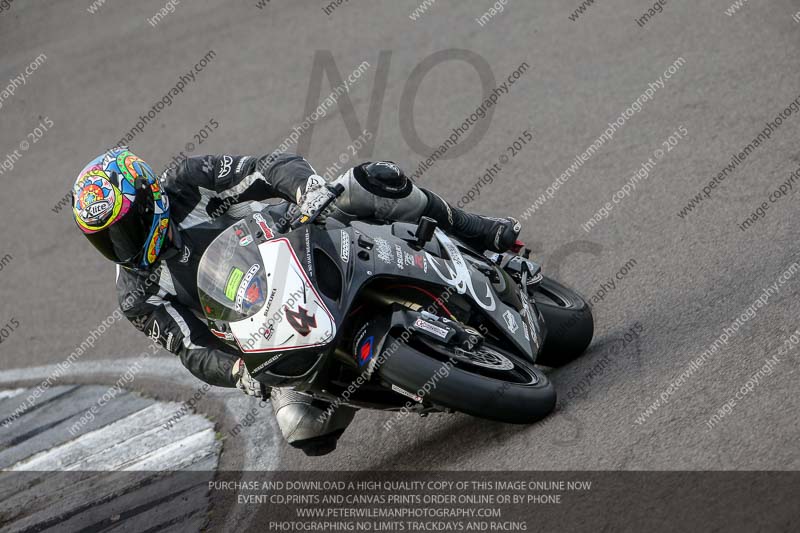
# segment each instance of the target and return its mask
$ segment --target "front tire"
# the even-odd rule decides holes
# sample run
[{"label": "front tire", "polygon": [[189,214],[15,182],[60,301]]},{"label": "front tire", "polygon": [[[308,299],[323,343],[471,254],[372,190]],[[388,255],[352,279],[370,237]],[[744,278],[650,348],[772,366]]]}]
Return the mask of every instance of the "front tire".
[{"label": "front tire", "polygon": [[591,342],[593,335],[593,318],[592,311],[588,304],[579,294],[554,280],[545,277],[537,287],[533,290],[532,295],[538,309],[542,313],[547,330],[547,336],[536,363],[552,367],[560,367],[574,360],[584,352]]},{"label": "front tire", "polygon": [[[456,353],[453,348],[412,340],[406,343],[389,335],[384,346],[390,347],[396,342],[399,346],[378,368],[379,375],[386,381],[414,394],[421,390],[426,392],[423,397],[425,401],[478,417],[501,422],[521,424],[531,424],[547,416],[556,406],[556,392],[546,375],[526,361],[497,347],[486,343],[475,351]],[[476,363],[466,362],[470,355],[475,355]]]}]

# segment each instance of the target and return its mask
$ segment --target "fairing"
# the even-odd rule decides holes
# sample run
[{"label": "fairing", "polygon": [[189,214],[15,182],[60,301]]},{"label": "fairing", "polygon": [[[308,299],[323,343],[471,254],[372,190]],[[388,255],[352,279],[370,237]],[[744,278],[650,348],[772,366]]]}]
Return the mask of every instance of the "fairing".
[{"label": "fairing", "polygon": [[[500,298],[490,280],[473,263],[481,258],[466,260],[456,242],[438,229],[433,240],[422,249],[413,244],[414,224],[376,225],[357,221],[346,227],[331,221],[326,228],[307,226],[278,237],[260,230],[265,216],[273,229],[272,218],[265,212],[247,218],[222,233],[209,247],[200,263],[198,282],[202,302],[213,332],[243,352],[250,372],[273,385],[289,383],[278,379],[270,381],[267,376],[287,376],[309,378],[322,361],[322,356],[337,344],[341,323],[359,298],[363,287],[379,278],[396,280],[397,284],[425,284],[435,287],[438,294],[455,293],[467,298],[500,330],[521,354],[534,362],[543,341],[535,306],[511,306]],[[230,278],[231,269],[237,269],[244,274]],[[325,283],[334,278],[338,283]],[[327,258],[321,265],[319,257]]]}]

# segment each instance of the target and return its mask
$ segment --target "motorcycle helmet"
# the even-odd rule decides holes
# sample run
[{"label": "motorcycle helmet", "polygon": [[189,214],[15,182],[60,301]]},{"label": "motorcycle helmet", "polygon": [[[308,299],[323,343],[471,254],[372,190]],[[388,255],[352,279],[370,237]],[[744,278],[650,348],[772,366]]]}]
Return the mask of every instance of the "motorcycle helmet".
[{"label": "motorcycle helmet", "polygon": [[169,201],[151,167],[144,161],[123,146],[108,151],[91,161],[80,173],[73,187],[72,198],[74,219],[80,229],[94,247],[109,260],[132,269],[147,270],[155,264],[163,247],[169,224]]}]

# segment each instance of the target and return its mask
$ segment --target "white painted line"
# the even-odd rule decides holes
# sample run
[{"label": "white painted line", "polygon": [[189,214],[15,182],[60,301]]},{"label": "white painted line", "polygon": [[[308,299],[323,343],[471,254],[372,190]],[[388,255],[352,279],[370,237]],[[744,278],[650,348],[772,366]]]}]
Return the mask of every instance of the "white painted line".
[{"label": "white painted line", "polygon": [[[284,445],[280,430],[271,412],[266,416],[260,416],[257,423],[242,428],[235,438],[244,455],[240,469],[244,471],[276,471],[280,464],[280,450]],[[116,359],[77,362],[61,374],[60,383],[69,383],[71,378],[79,378],[83,381],[93,377],[97,383],[113,384],[117,381],[121,371],[136,362],[141,362],[140,358]],[[163,383],[169,383],[193,389],[200,387],[202,383],[184,368],[177,357],[151,357],[136,375],[145,379]],[[269,406],[261,407],[258,400],[245,395],[239,390],[213,387],[208,392],[209,398],[222,401],[231,419],[235,421],[241,420],[254,409],[272,411]],[[44,381],[57,370],[56,364],[36,367],[0,370],[0,387],[4,384],[11,385],[21,382]],[[227,520],[245,529],[255,515],[244,506],[234,506],[229,512]],[[207,437],[199,431],[195,438],[199,441]],[[192,446],[197,443],[191,438],[183,445]],[[173,409],[168,416],[173,416],[178,409]],[[171,451],[180,453],[180,447]],[[149,459],[142,458],[143,465]]]},{"label": "white painted line", "polygon": [[147,471],[162,470],[160,465],[167,464],[174,465],[174,468],[182,470],[193,470],[192,466],[213,454],[215,458],[221,444],[217,439],[213,428],[209,428],[202,431],[194,433],[156,450],[145,456],[139,458],[136,463],[124,468],[125,471]]},{"label": "white painted line", "polygon": [[5,399],[14,397],[19,395],[27,389],[21,388],[10,390],[0,390],[0,401]]},{"label": "white painted line", "polygon": [[[239,439],[245,455],[241,469],[245,471],[268,471],[277,470],[280,463],[280,451],[283,446],[282,437],[274,417],[270,416],[259,417],[268,423],[257,423],[244,428],[235,438]],[[96,377],[98,383],[115,383],[121,371],[136,362],[142,363],[140,357],[108,360],[79,361],[63,372],[60,383],[68,383],[70,377],[80,377],[82,381],[88,378]],[[201,386],[202,382],[190,374],[182,365],[177,357],[150,357],[136,376],[159,382],[166,382],[186,387],[197,388]],[[212,387],[208,392],[208,397],[223,401],[231,420],[242,420],[253,408],[272,410],[269,406],[259,408],[259,401],[235,389]],[[57,369],[56,364],[36,367],[12,369],[0,371],[0,387],[4,384],[13,384],[21,381],[44,380]]]},{"label": "white painted line", "polygon": [[[211,439],[203,438],[209,447],[204,456],[218,451],[219,445],[214,439],[213,424],[202,416],[194,414],[184,416],[169,429],[165,429],[163,425],[181,404],[159,402],[96,430],[80,435],[76,439],[37,454],[10,467],[11,471],[58,471],[62,470],[89,471],[144,470],[136,466],[139,461],[151,455],[152,450],[158,450],[186,438],[202,433],[211,434]],[[181,468],[178,464],[169,462],[157,463],[151,459],[147,462],[156,470],[170,471]]]}]

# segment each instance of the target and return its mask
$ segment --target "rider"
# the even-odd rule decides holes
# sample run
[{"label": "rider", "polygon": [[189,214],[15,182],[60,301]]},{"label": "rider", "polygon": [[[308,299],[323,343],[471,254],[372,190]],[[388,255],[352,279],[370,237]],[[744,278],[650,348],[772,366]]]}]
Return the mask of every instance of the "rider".
[{"label": "rider", "polygon": [[[211,385],[239,388],[248,394],[264,399],[270,396],[279,425],[288,443],[310,455],[321,455],[335,450],[337,440],[354,416],[354,409],[341,405],[332,416],[321,417],[330,405],[289,389],[270,389],[249,376],[239,353],[212,335],[203,318],[195,284],[200,256],[214,238],[231,224],[230,216],[223,216],[232,207],[264,207],[252,202],[278,197],[297,205],[301,214],[310,215],[331,194],[324,181],[302,156],[277,152],[263,156],[211,155],[187,158],[159,179],[150,166],[123,146],[96,157],[80,173],[73,187],[73,213],[76,223],[92,244],[106,257],[117,264],[117,289],[121,310],[138,329],[176,355],[192,374]],[[513,245],[520,230],[519,222],[510,218],[491,218],[465,212],[452,206],[433,192],[418,187],[392,162],[378,160],[354,167],[335,180],[345,189],[332,206],[332,216],[351,220],[364,217],[388,221],[417,221],[422,215],[435,219],[442,228],[481,250],[505,251]]]}]

